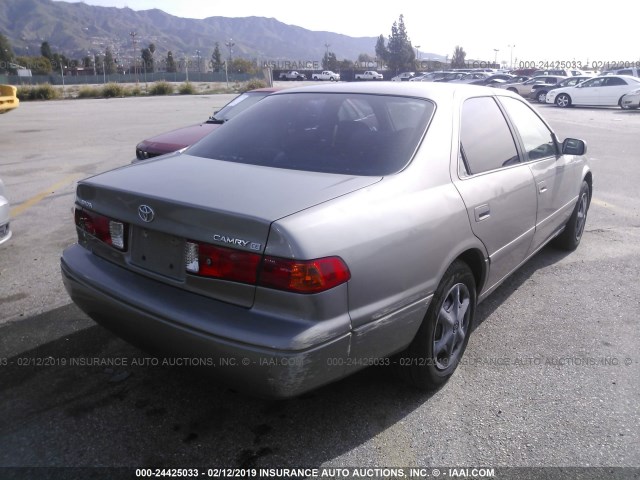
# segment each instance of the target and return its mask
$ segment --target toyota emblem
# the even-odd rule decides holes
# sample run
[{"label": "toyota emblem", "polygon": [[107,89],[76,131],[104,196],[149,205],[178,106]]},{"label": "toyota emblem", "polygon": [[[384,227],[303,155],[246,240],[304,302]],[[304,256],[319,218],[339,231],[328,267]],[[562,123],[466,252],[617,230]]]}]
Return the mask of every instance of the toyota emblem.
[{"label": "toyota emblem", "polygon": [[154,211],[150,206],[146,205],[143,204],[138,207],[138,214],[142,221],[148,223],[153,221],[155,216],[155,212]]}]

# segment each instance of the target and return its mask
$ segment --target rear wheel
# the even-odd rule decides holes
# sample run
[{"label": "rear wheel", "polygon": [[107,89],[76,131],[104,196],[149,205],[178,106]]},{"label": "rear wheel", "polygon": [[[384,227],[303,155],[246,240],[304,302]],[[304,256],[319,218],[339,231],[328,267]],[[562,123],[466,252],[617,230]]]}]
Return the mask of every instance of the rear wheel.
[{"label": "rear wheel", "polygon": [[580,243],[583,234],[590,202],[590,190],[587,182],[583,180],[577,204],[563,231],[554,241],[554,245],[562,249],[573,251],[577,248]]},{"label": "rear wheel", "polygon": [[419,330],[410,346],[396,358],[396,363],[403,378],[412,385],[425,390],[434,390],[445,384],[455,370],[466,348],[473,322],[476,304],[476,286],[474,277],[468,266],[463,261],[455,261],[447,270],[436,290]]},{"label": "rear wheel", "polygon": [[558,95],[555,100],[555,104],[559,107],[564,108],[571,106],[571,99],[568,95],[563,93],[563,94]]}]

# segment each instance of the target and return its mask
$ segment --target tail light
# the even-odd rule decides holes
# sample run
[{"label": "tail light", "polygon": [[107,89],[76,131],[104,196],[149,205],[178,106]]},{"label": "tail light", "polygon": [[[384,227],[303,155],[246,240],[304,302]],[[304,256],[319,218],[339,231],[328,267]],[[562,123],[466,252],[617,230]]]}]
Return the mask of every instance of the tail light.
[{"label": "tail light", "polygon": [[258,267],[261,259],[261,255],[213,245],[188,241],[185,247],[185,264],[187,272],[206,277],[218,278],[252,284],[256,283]]},{"label": "tail light", "polygon": [[125,252],[127,248],[128,225],[124,223],[96,213],[76,207],[74,216],[76,225],[80,230],[117,249]]},{"label": "tail light", "polygon": [[350,273],[345,263],[339,257],[327,257],[319,259],[306,261],[294,260],[266,256],[263,260],[259,283],[262,286],[299,293],[318,293],[330,289],[343,283],[350,279]]},{"label": "tail light", "polygon": [[204,277],[217,278],[245,283],[298,293],[318,293],[335,287],[349,280],[350,273],[345,263],[339,257],[326,257],[321,259],[301,261],[269,256],[263,257],[259,254],[253,253],[191,241],[187,241],[185,249],[185,266],[186,272]]}]

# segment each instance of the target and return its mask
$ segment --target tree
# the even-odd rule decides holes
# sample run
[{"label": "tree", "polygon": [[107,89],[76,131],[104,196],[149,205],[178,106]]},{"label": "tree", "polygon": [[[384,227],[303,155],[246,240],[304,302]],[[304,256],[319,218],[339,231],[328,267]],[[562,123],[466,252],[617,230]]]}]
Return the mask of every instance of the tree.
[{"label": "tree", "polygon": [[462,47],[456,46],[454,50],[453,56],[451,62],[451,68],[465,68],[465,61],[466,53]]},{"label": "tree", "polygon": [[53,54],[50,46],[48,42],[44,41],[45,42],[42,42],[40,51],[42,56],[50,60],[52,60]]},{"label": "tree", "polygon": [[241,58],[235,58],[230,62],[229,67],[230,71],[236,73],[255,73],[256,67],[254,63],[248,60]]},{"label": "tree", "polygon": [[10,65],[14,56],[12,48],[10,43],[8,39],[4,35],[0,33],[0,71],[6,71],[10,70]]},{"label": "tree", "polygon": [[214,72],[219,72],[222,68],[223,64],[222,57],[219,46],[219,42],[216,42],[211,58],[210,65]]},{"label": "tree", "polygon": [[177,72],[177,66],[175,60],[174,60],[172,51],[168,51],[166,62],[166,71],[170,73],[174,73]]},{"label": "tree", "polygon": [[369,54],[365,53],[360,53],[362,54],[359,54],[357,62],[361,67],[368,68],[370,63],[371,63],[375,62],[375,58],[371,57]]},{"label": "tree", "polygon": [[329,52],[327,51],[324,56],[322,60],[322,70],[328,70],[335,71],[339,70],[339,63],[334,52]]},{"label": "tree", "polygon": [[49,75],[52,71],[52,64],[50,60],[43,56],[37,57],[20,56],[16,58],[16,63],[25,68],[31,70],[33,75]]},{"label": "tree", "polygon": [[108,46],[105,51],[104,60],[104,67],[106,75],[111,75],[116,73],[117,69],[115,61],[111,50]]},{"label": "tree", "polygon": [[403,70],[407,70],[412,68],[414,64],[415,56],[414,50],[412,46],[405,27],[403,15],[400,15],[398,21],[393,23],[387,46],[388,54],[387,64],[390,70],[397,72]]},{"label": "tree", "polygon": [[[155,69],[153,53],[155,50],[155,45],[150,43],[149,47],[145,48],[141,50],[141,55],[144,65],[145,71],[153,72]],[[151,50],[153,46],[153,51]]]},{"label": "tree", "polygon": [[385,40],[383,35],[381,34],[378,38],[376,43],[375,50],[376,55],[378,62],[380,66],[388,61],[389,52],[385,44]]}]

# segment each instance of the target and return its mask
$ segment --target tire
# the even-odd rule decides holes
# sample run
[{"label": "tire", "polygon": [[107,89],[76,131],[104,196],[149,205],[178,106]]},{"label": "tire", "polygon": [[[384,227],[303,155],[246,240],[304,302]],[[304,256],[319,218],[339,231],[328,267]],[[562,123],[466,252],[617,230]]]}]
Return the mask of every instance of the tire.
[{"label": "tire", "polygon": [[555,100],[555,105],[562,108],[566,108],[570,106],[571,106],[571,98],[566,94],[562,93],[557,96]]},{"label": "tire", "polygon": [[541,90],[543,91],[538,91],[536,94],[536,99],[538,103],[546,103],[546,99],[547,91]]},{"label": "tire", "polygon": [[330,77],[329,79],[331,82],[335,81],[335,78],[334,77]]},{"label": "tire", "polygon": [[567,222],[562,233],[553,240],[554,246],[564,250],[572,251],[576,249],[580,243],[583,234],[590,202],[590,188],[586,181],[583,181],[577,203],[571,216]]},{"label": "tire", "polygon": [[[400,376],[409,384],[426,391],[436,390],[447,382],[455,370],[466,348],[473,323],[476,306],[476,286],[474,277],[467,264],[461,261],[455,261],[447,270],[437,288],[421,325],[414,339],[407,349],[395,358]],[[443,341],[446,336],[452,341]]]}]

